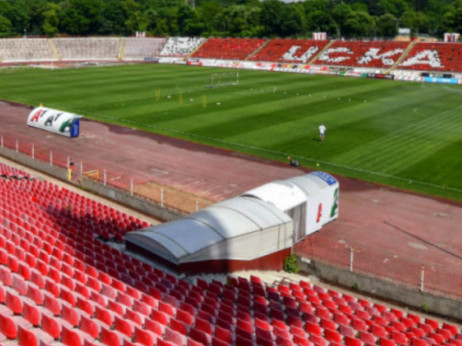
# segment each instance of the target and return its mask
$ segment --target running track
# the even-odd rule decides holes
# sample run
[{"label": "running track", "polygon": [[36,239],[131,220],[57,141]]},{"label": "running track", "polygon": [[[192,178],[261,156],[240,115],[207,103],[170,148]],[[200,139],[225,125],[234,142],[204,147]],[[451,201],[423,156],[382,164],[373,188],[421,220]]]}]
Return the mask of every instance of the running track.
[{"label": "running track", "polygon": [[[337,176],[340,182],[340,214],[339,219],[297,245],[295,249],[298,254],[347,267],[351,249],[355,250],[355,268],[380,276],[386,276],[418,287],[421,266],[426,265],[427,288],[462,297],[462,204],[400,191],[394,189]],[[49,151],[53,151],[55,157],[63,161],[70,156],[73,162],[84,162],[84,166],[107,171],[127,179],[132,178],[137,185],[151,182],[168,186],[214,201],[226,199],[268,182],[306,173],[302,169],[229,151],[130,129],[83,119],[81,123],[81,134],[79,138],[71,139],[47,133],[24,125],[31,108],[0,102],[0,134],[14,143],[16,138],[22,151],[34,145],[36,154],[48,155]]]}]

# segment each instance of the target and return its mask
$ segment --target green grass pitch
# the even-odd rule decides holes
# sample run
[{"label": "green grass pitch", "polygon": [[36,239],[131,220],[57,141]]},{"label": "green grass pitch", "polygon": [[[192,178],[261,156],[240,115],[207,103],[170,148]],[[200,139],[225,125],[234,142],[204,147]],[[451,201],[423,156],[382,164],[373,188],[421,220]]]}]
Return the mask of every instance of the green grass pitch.
[{"label": "green grass pitch", "polygon": [[[87,117],[213,145],[286,162],[289,155],[304,165],[317,169],[462,201],[462,87],[404,82],[241,70],[239,74],[239,85],[216,88],[206,88],[210,75],[224,70],[200,67],[143,64],[79,69],[12,69],[0,71],[0,98],[32,105],[44,104],[49,107],[75,112]],[[323,122],[327,128],[325,143],[319,141],[317,127]]]}]

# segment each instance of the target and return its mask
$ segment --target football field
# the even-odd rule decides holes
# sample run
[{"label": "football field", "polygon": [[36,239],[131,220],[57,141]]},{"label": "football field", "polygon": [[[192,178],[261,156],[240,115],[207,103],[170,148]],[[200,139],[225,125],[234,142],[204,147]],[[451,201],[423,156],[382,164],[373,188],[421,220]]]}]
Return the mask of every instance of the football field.
[{"label": "football field", "polygon": [[[42,103],[48,107],[74,112],[86,117],[230,149],[285,162],[289,155],[305,166],[357,178],[462,201],[462,87],[380,80],[239,70],[239,85],[207,88],[211,74],[226,71],[221,69],[167,65],[143,64],[120,66],[46,70],[27,68],[0,70],[0,98],[36,106]],[[325,142],[319,142],[318,127],[322,122],[327,129]]]}]

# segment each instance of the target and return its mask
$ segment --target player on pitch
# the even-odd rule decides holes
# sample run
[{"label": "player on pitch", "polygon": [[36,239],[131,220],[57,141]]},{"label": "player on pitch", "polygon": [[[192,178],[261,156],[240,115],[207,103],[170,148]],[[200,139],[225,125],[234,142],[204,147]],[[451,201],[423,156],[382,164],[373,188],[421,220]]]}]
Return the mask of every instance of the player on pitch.
[{"label": "player on pitch", "polygon": [[322,124],[318,127],[319,131],[320,141],[323,142],[325,138],[326,126],[325,128],[324,124]]}]

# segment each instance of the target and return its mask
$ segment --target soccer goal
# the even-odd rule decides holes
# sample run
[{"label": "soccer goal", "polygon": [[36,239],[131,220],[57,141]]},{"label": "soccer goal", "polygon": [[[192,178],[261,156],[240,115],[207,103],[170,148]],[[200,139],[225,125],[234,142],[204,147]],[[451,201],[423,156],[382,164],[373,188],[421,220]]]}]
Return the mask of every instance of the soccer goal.
[{"label": "soccer goal", "polygon": [[227,86],[232,85],[238,85],[239,83],[239,72],[237,71],[228,71],[230,72],[212,73],[206,83],[206,87],[210,88]]}]

